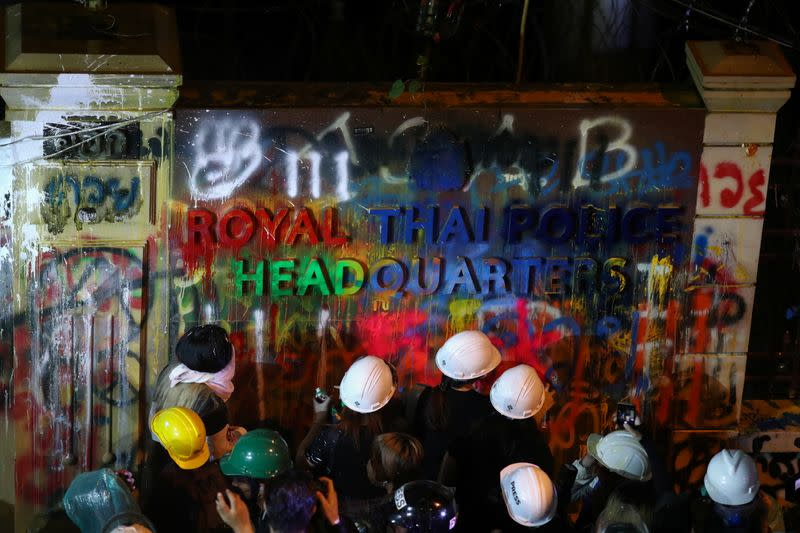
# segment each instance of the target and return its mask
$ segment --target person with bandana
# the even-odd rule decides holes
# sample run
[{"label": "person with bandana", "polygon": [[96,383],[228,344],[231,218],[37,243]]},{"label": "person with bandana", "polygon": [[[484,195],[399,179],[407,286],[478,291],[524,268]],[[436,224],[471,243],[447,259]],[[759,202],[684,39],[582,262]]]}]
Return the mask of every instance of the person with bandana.
[{"label": "person with bandana", "polygon": [[[175,357],[159,374],[149,412],[149,419],[151,423],[156,412],[173,407],[182,407],[190,409],[199,415],[205,425],[212,460],[217,459],[230,452],[238,438],[247,432],[242,428],[228,425],[227,403],[234,390],[233,380],[236,366],[235,351],[226,331],[217,325],[206,324],[193,327],[186,331],[176,344]],[[156,435],[151,433],[153,441],[148,444],[142,486],[143,507],[149,508],[151,495],[158,489],[154,485],[157,478],[170,461]]]}]

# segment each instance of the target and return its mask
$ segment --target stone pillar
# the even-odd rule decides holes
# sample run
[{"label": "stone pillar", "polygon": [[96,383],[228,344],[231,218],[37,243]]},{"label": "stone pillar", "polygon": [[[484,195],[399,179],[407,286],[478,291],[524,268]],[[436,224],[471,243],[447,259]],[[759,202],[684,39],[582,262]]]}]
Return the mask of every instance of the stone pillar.
[{"label": "stone pillar", "polygon": [[4,9],[5,33],[0,93],[7,106],[4,146],[0,147],[0,196],[11,200],[0,238],[0,260],[9,262],[13,284],[13,379],[0,416],[14,419],[0,422],[0,447],[0,501],[14,504],[15,530],[36,530],[52,519],[47,516],[77,473],[102,467],[137,469],[143,457],[146,429],[146,388],[168,357],[168,301],[165,275],[168,263],[166,231],[171,170],[172,110],[181,83],[176,21],[171,9],[149,4],[120,4],[89,10],[77,4],[18,4]]},{"label": "stone pillar", "polygon": [[[686,44],[687,60],[692,77],[708,111],[706,119],[697,194],[691,262],[684,311],[688,332],[679,343],[677,368],[679,380],[689,380],[697,395],[690,403],[696,406],[677,419],[676,426],[690,431],[676,431],[675,443],[701,437],[690,435],[695,430],[720,430],[719,434],[703,433],[705,449],[715,447],[710,442],[717,437],[719,446],[735,445],[742,406],[742,398],[764,215],[766,206],[771,153],[777,112],[788,99],[796,77],[776,44],[765,42],[692,41]],[[699,479],[680,479],[694,483]],[[677,471],[685,465],[675,464]]]}]

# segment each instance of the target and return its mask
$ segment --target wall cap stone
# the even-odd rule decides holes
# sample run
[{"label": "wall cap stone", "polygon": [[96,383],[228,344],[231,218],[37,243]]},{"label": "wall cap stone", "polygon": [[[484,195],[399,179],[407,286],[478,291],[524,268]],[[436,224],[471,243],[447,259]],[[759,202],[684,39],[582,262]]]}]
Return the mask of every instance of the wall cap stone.
[{"label": "wall cap stone", "polygon": [[687,63],[693,80],[709,111],[740,111],[776,112],[790,98],[790,90],[796,84],[796,77],[780,49],[775,43],[762,41],[735,42],[731,41],[688,41],[686,45]]}]

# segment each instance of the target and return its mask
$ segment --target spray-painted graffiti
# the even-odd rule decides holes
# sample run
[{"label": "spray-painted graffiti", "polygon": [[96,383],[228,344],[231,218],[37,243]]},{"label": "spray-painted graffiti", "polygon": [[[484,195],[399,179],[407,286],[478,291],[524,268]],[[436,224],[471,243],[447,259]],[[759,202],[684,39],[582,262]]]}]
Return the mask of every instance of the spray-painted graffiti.
[{"label": "spray-painted graffiti", "polygon": [[[43,129],[45,140],[43,144],[43,153],[47,156],[57,156],[64,159],[102,160],[111,159],[117,160],[124,159],[134,159],[139,157],[141,138],[141,132],[138,124],[134,123],[121,125],[114,121],[100,121],[91,119],[85,122],[74,122],[46,124]],[[97,130],[115,128],[110,131],[99,131]]]},{"label": "spray-painted graffiti", "polygon": [[97,224],[103,222],[116,222],[129,220],[139,213],[145,200],[142,190],[142,180],[141,176],[123,177],[116,176],[104,177],[93,175],[78,176],[59,174],[51,177],[44,187],[44,200],[41,207],[41,214],[50,234],[61,234],[70,220],[80,231],[84,224]]},{"label": "spray-painted graffiti", "polygon": [[758,266],[759,253],[763,219],[759,218],[697,218],[695,224],[691,268],[693,284],[723,284],[734,285],[755,283]]},{"label": "spray-painted graffiti", "polygon": [[697,214],[763,216],[766,207],[767,175],[772,148],[767,146],[748,145],[743,147],[707,147],[703,152],[699,175],[699,181],[697,201]]},{"label": "spray-painted graffiti", "polygon": [[141,376],[141,322],[143,314],[143,248],[97,248],[43,250],[37,260],[37,277],[28,294],[28,308],[38,310],[35,316],[17,316],[14,328],[15,351],[33,354],[30,359],[20,358],[14,374],[15,398],[14,416],[20,441],[27,441],[16,461],[16,471],[22,485],[18,490],[18,497],[52,506],[75,472],[105,466],[131,468],[135,466],[139,428],[139,391]]},{"label": "spray-painted graffiti", "polygon": [[[550,385],[548,423],[552,448],[562,460],[571,457],[588,434],[611,426],[614,406],[625,397],[635,402],[643,417],[665,426],[673,419],[672,402],[681,395],[674,360],[688,326],[686,292],[697,181],[702,114],[690,112],[585,113],[581,111],[523,111],[498,115],[465,110],[410,115],[393,110],[274,110],[268,112],[184,110],[179,113],[170,239],[174,247],[172,330],[179,332],[198,322],[212,320],[230,328],[243,364],[254,370],[238,387],[261,399],[257,410],[233,397],[233,417],[269,419],[292,435],[309,415],[304,397],[317,386],[332,386],[353,358],[369,352],[396,363],[403,388],[415,382],[434,384],[440,380],[432,356],[448,336],[467,327],[485,331],[504,354],[503,368],[520,361],[533,365]],[[745,315],[729,311],[706,320],[708,335],[699,340],[729,343],[728,334]]]}]

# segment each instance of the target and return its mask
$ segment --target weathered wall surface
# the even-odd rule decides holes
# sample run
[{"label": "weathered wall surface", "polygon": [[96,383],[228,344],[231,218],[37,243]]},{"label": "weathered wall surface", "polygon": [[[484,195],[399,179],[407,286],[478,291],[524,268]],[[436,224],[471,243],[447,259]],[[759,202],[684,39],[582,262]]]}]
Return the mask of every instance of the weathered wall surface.
[{"label": "weathered wall surface", "polygon": [[[744,356],[721,360],[701,354],[746,351],[752,294],[731,287],[686,289],[699,282],[697,264],[717,276],[737,276],[742,269],[713,243],[693,248],[692,238],[705,111],[685,108],[635,109],[561,106],[556,109],[481,107],[452,109],[378,108],[233,110],[179,109],[176,113],[176,161],[171,194],[171,325],[174,336],[198,322],[217,321],[231,330],[239,360],[239,389],[231,401],[239,423],[269,419],[292,434],[308,416],[308,401],[315,386],[334,386],[352,359],[365,353],[381,356],[397,365],[403,385],[439,382],[432,355],[449,335],[471,327],[485,331],[505,354],[503,368],[520,361],[533,365],[552,386],[548,421],[552,449],[560,456],[571,456],[584,435],[609,427],[617,401],[628,398],[638,405],[646,421],[660,427],[727,427],[736,423],[743,382]],[[727,174],[712,171],[711,185],[716,188]],[[714,187],[708,197],[720,202]]]},{"label": "weathered wall surface", "polygon": [[[0,334],[1,384],[12,398],[5,415],[15,428],[15,500],[19,517],[54,509],[74,473],[104,465],[133,468],[140,464],[146,394],[180,334],[195,323],[216,322],[230,330],[238,355],[237,390],[231,401],[234,422],[245,425],[268,421],[296,442],[310,416],[309,401],[316,385],[331,389],[356,356],[375,353],[398,366],[402,387],[439,382],[432,356],[448,335],[473,327],[487,333],[505,355],[501,370],[520,361],[535,366],[550,386],[546,425],[552,449],[561,460],[574,458],[588,433],[610,429],[617,401],[633,400],[646,423],[658,431],[673,429],[670,460],[679,486],[694,481],[705,463],[697,452],[736,441],[757,264],[755,259],[766,187],[769,147],[703,146],[705,110],[696,106],[537,104],[520,96],[515,106],[486,103],[477,92],[448,107],[357,105],[321,108],[298,106],[238,109],[177,108],[174,129],[169,114],[119,115],[20,114],[12,136],[47,135],[30,162],[15,167],[0,264],[20,266],[0,273],[14,283],[13,313],[1,317],[13,331],[14,374],[10,333]],[[115,128],[89,144],[53,128],[59,124],[68,129]]]},{"label": "weathered wall surface", "polygon": [[[147,383],[152,383],[164,362],[157,354],[168,354],[166,260],[166,211],[170,166],[166,157],[172,123],[169,110],[148,113],[76,114],[42,111],[32,120],[13,120],[14,142],[27,157],[4,175],[12,184],[13,212],[8,221],[8,234],[15,242],[4,242],[3,250],[14,267],[13,272],[0,269],[5,282],[14,283],[7,293],[10,306],[1,319],[9,331],[1,335],[2,391],[6,394],[5,427],[15,429],[3,456],[12,458],[10,478],[18,530],[40,528],[60,506],[62,494],[77,473],[102,467],[135,469],[140,462],[145,423],[142,417]],[[27,137],[47,136],[37,143]]]}]

